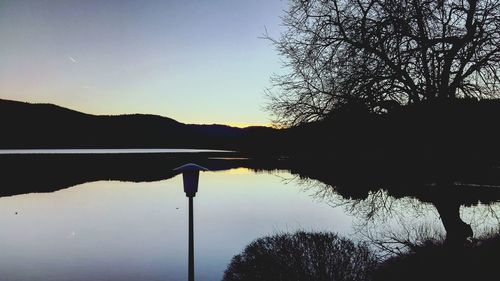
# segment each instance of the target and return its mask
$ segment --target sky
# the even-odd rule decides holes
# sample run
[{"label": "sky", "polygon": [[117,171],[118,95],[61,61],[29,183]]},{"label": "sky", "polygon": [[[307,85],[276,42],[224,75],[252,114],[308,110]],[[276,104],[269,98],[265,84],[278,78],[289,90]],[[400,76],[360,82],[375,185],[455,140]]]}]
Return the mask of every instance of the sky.
[{"label": "sky", "polygon": [[66,0],[0,0],[0,98],[37,103],[51,103],[92,114],[119,114],[142,113],[156,114],[169,117],[185,123],[226,124],[235,126],[270,125],[271,114],[263,110],[265,103],[264,90],[270,86],[269,76],[283,72],[278,54],[270,42],[260,38],[267,31],[271,36],[278,37],[283,28],[280,19],[287,4],[286,0],[145,0],[138,1]]}]

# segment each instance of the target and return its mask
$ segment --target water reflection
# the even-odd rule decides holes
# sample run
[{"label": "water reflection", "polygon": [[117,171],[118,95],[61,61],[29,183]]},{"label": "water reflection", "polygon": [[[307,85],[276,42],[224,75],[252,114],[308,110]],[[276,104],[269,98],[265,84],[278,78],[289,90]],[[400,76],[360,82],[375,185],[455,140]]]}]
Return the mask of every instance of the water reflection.
[{"label": "water reflection", "polygon": [[[459,175],[454,175],[458,178],[412,178],[411,181],[396,175],[387,179],[363,179],[361,170],[357,176],[349,176],[349,171],[341,176],[333,174],[326,169],[316,168],[318,169],[294,170],[299,176],[296,180],[308,189],[315,191],[316,197],[329,202],[334,206],[343,205],[354,215],[361,219],[365,231],[368,224],[376,218],[394,218],[396,209],[393,205],[397,201],[402,202],[408,199],[414,199],[409,206],[422,206],[429,203],[436,210],[446,233],[446,243],[457,244],[463,243],[474,235],[471,225],[463,221],[460,214],[461,207],[471,207],[481,205],[486,205],[491,217],[494,221],[493,226],[500,226],[500,221],[496,215],[497,204],[500,200],[500,182],[489,182],[483,185],[477,178],[472,182],[462,182]],[[490,177],[482,180],[491,180]]]},{"label": "water reflection", "polygon": [[[331,187],[326,187],[331,192],[327,195],[323,188],[319,188],[322,200],[335,207],[341,207],[355,219],[353,227],[362,238],[377,248],[379,255],[387,257],[407,253],[417,246],[423,245],[431,240],[438,243],[460,246],[469,244],[492,230],[497,230],[500,226],[498,215],[500,211],[500,204],[491,202],[487,204],[468,205],[460,206],[454,200],[450,200],[451,208],[447,209],[448,203],[445,204],[444,211],[453,210],[451,214],[445,213],[440,205],[436,205],[436,201],[426,202],[414,197],[395,198],[386,190],[370,191],[366,198],[360,199],[345,198],[331,191]],[[450,218],[468,227],[475,234],[470,233],[457,239],[457,235],[450,228]]]},{"label": "water reflection", "polygon": [[259,238],[248,244],[241,253],[233,257],[224,274],[223,281],[240,281],[263,280],[275,281],[296,280],[300,281],[317,280],[362,281],[421,280],[498,280],[498,262],[500,246],[500,234],[498,230],[488,236],[484,236],[480,240],[465,246],[447,243],[442,244],[428,239],[426,244],[414,245],[412,251],[385,259],[381,259],[366,243],[356,243],[351,239],[339,236],[333,233],[311,232],[282,233]]},{"label": "water reflection", "polygon": [[[359,241],[368,241],[388,256],[402,255],[424,245],[432,238],[439,242],[441,236],[450,245],[462,245],[483,235],[484,230],[500,226],[498,218],[500,191],[495,169],[488,172],[488,177],[477,173],[438,177],[426,177],[388,172],[374,175],[363,170],[344,170],[340,167],[318,167],[310,163],[298,163],[288,160],[223,159],[194,156],[151,155],[93,156],[44,156],[0,157],[5,172],[0,180],[1,194],[0,203],[0,222],[4,227],[1,232],[0,275],[15,280],[57,280],[115,280],[186,280],[187,209],[181,179],[172,169],[187,162],[196,162],[216,172],[204,173],[200,181],[203,185],[197,200],[197,229],[196,276],[201,280],[219,280],[233,256],[242,251],[247,244],[257,238],[283,231],[293,233],[297,230],[336,232]],[[44,194],[23,194],[31,192],[57,191]]]},{"label": "water reflection", "polygon": [[[51,193],[29,194],[0,198],[0,222],[3,226],[1,232],[0,276],[8,280],[187,280],[186,264],[187,258],[188,207],[182,187],[182,176],[177,176],[168,180],[145,183],[132,183],[112,181],[103,181],[88,183]],[[293,184],[283,185],[281,177],[288,177],[288,173],[274,174],[255,174],[246,168],[224,172],[202,173],[194,211],[197,215],[196,222],[196,275],[198,280],[219,280],[232,256],[237,253],[252,239],[281,230],[328,230],[349,233],[352,219],[339,208],[331,208],[326,204],[318,204]]]},{"label": "water reflection", "polygon": [[199,171],[208,171],[208,169],[204,167],[191,163],[189,163],[182,166],[175,168],[174,171],[177,172],[182,173],[183,179],[183,183],[184,191],[188,200],[189,208],[188,215],[189,219],[188,242],[188,251],[189,255],[188,262],[188,281],[194,281],[194,222],[193,199],[198,191],[199,177]]},{"label": "water reflection", "polygon": [[[0,199],[0,220],[2,227],[0,234],[1,247],[0,264],[0,274],[2,280],[178,280],[185,280],[184,271],[179,271],[179,267],[183,268],[187,257],[184,243],[187,230],[184,213],[186,209],[183,194],[174,190],[181,183],[176,179],[177,185],[162,182],[139,186],[131,183],[109,182],[95,182],[48,194],[31,194]],[[170,239],[177,243],[167,243]]]}]

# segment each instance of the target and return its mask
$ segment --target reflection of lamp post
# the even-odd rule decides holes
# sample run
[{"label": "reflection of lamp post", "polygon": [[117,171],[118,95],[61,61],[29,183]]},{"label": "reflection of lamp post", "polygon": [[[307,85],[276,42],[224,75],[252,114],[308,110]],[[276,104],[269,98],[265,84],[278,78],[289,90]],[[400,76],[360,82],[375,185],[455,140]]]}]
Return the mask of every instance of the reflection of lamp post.
[{"label": "reflection of lamp post", "polygon": [[190,163],[174,169],[174,171],[183,173],[183,177],[184,191],[189,200],[189,247],[188,270],[188,281],[194,281],[194,236],[193,203],[193,199],[198,189],[199,171],[208,171],[208,169],[201,166],[194,164]]}]

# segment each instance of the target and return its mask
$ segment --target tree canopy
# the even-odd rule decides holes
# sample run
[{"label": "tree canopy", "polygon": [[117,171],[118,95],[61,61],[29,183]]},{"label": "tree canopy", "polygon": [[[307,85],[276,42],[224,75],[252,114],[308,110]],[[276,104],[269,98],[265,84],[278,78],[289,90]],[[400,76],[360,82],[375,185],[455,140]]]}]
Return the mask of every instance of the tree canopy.
[{"label": "tree canopy", "polygon": [[286,29],[279,38],[265,37],[274,43],[288,70],[287,74],[272,76],[273,87],[268,91],[269,101],[267,107],[281,124],[292,125],[322,119],[343,106],[360,106],[371,111],[384,111],[391,107],[438,99],[471,98],[481,99],[498,97],[500,80],[498,68],[500,64],[500,0],[302,0],[291,0],[283,20]]},{"label": "tree canopy", "polygon": [[233,257],[224,274],[223,281],[274,281],[295,280],[299,281],[308,280],[328,280],[345,281],[370,280],[370,276],[377,264],[376,255],[363,243],[357,243],[329,232],[306,232],[301,231],[294,233],[284,233],[260,238],[247,245],[242,253]]}]

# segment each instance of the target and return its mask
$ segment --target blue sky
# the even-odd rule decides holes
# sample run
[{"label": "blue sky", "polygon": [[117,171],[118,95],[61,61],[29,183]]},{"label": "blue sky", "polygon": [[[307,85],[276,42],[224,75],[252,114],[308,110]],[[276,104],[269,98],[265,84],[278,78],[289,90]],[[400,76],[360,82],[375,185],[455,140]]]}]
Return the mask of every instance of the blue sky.
[{"label": "blue sky", "polygon": [[263,90],[270,85],[269,76],[273,73],[282,71],[279,58],[274,48],[268,41],[258,38],[267,30],[272,36],[278,36],[281,30],[280,19],[287,4],[286,0],[240,0],[105,1],[38,0],[28,1],[0,1],[0,98],[34,102],[51,103],[95,114],[149,113],[167,116],[186,123],[219,123],[242,126],[249,125],[269,125],[270,114],[262,110],[265,100]]}]

